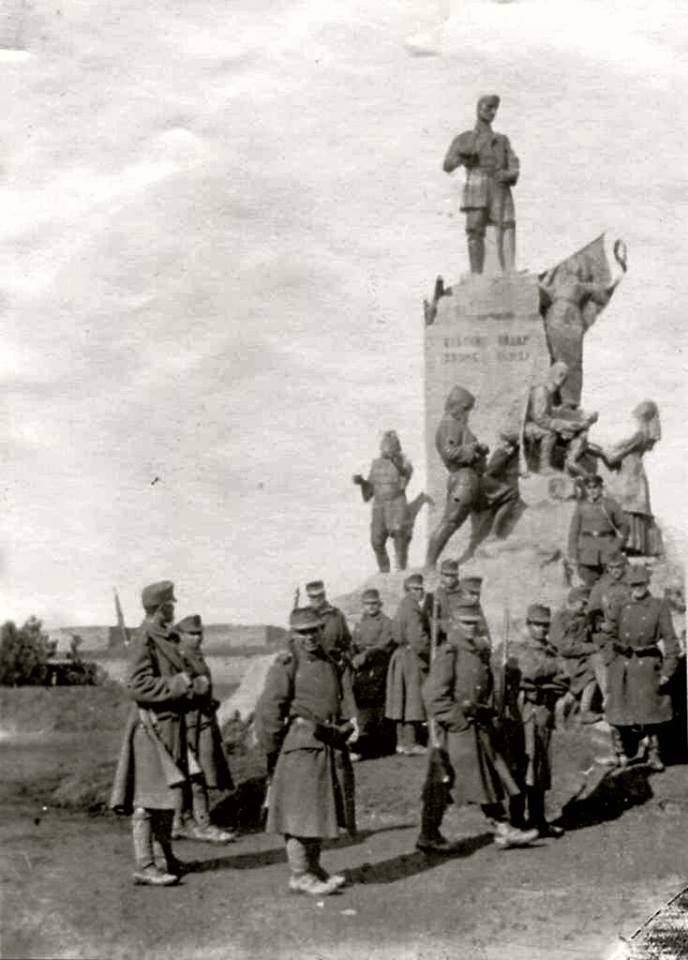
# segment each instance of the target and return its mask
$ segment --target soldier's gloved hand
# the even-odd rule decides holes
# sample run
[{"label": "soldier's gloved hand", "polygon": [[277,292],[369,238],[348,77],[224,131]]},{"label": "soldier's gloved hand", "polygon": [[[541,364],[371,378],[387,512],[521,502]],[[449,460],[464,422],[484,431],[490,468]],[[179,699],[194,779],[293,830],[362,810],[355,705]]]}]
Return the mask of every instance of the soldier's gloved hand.
[{"label": "soldier's gloved hand", "polygon": [[473,701],[469,699],[464,699],[460,704],[462,712],[467,719],[475,719],[478,711],[478,705]]},{"label": "soldier's gloved hand", "polygon": [[351,664],[354,669],[358,669],[362,667],[365,663],[367,659],[367,653],[361,652],[356,654],[352,657]]},{"label": "soldier's gloved hand", "polygon": [[364,483],[364,479],[362,475],[358,474],[354,474],[352,478],[352,482],[356,485],[361,485]]},{"label": "soldier's gloved hand", "polygon": [[186,672],[182,671],[170,678],[169,683],[170,690],[173,697],[182,697],[186,695],[193,685],[190,677]]},{"label": "soldier's gloved hand", "polygon": [[658,692],[665,692],[670,684],[670,678],[665,675],[660,675],[658,682]]},{"label": "soldier's gloved hand", "polygon": [[360,735],[360,730],[357,717],[353,717],[350,722],[353,729],[347,739],[347,744],[353,744],[359,739]]},{"label": "soldier's gloved hand", "polygon": [[210,685],[209,679],[205,676],[201,675],[194,678],[192,682],[192,691],[195,696],[203,696],[209,691]]}]

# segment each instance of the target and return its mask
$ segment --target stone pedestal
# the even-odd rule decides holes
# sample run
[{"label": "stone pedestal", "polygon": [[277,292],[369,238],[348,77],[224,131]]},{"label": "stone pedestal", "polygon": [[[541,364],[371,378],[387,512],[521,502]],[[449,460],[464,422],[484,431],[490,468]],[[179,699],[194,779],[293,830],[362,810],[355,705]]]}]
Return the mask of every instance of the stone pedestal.
[{"label": "stone pedestal", "polygon": [[[426,490],[436,500],[428,521],[428,531],[433,529],[444,506],[447,474],[435,448],[434,439],[448,393],[457,384],[470,390],[476,396],[476,404],[470,418],[471,428],[479,440],[493,448],[500,430],[507,428],[519,431],[530,386],[545,374],[550,364],[543,324],[539,312],[539,296],[536,276],[526,273],[515,273],[491,277],[469,275],[453,287],[452,294],[438,300],[435,322],[425,328],[425,429],[428,478]],[[463,530],[456,537],[462,544],[466,535]],[[452,541],[452,555],[458,551]]]}]

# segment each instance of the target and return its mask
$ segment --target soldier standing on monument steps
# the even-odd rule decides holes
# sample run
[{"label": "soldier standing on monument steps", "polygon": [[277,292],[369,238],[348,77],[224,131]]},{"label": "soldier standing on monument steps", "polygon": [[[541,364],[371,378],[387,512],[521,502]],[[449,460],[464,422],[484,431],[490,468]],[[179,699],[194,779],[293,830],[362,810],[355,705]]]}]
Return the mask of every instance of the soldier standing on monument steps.
[{"label": "soldier standing on monument steps", "polygon": [[613,498],[603,495],[603,479],[597,475],[589,475],[584,480],[585,499],[577,503],[570,525],[568,549],[570,560],[576,564],[579,576],[585,585],[591,587],[602,576],[609,556],[624,546],[628,533],[628,522],[619,504]]}]

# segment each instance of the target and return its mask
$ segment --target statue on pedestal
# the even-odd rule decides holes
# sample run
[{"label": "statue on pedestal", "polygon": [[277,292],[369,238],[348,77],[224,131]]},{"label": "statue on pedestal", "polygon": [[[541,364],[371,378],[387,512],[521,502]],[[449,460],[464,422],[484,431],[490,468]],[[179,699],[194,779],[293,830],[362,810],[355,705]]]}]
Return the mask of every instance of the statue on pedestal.
[{"label": "statue on pedestal", "polygon": [[663,553],[661,535],[651,510],[649,486],[643,463],[643,455],[652,450],[661,436],[661,427],[658,407],[652,400],[645,400],[633,409],[633,416],[636,422],[636,431],[608,449],[590,445],[592,451],[600,457],[607,470],[605,477],[610,494],[618,501],[629,524],[629,536],[625,546],[627,554],[642,556],[658,556]]},{"label": "statue on pedestal", "polygon": [[607,305],[627,268],[625,246],[618,239],[614,246],[615,258],[623,270],[612,283],[604,245],[604,237],[600,236],[585,248],[545,274],[540,281],[541,310],[552,360],[565,362],[570,370],[561,390],[562,402],[576,406],[580,403],[583,381],[583,337],[603,308]]},{"label": "statue on pedestal", "polygon": [[373,461],[367,479],[359,474],[354,475],[353,482],[360,487],[364,503],[373,500],[370,534],[372,547],[381,573],[390,572],[390,562],[386,547],[387,539],[392,537],[398,570],[406,570],[409,547],[417,514],[424,504],[432,501],[422,492],[409,504],[406,497],[406,488],[413,472],[413,466],[403,453],[398,435],[393,429],[383,433],[380,448],[380,457]]},{"label": "statue on pedestal", "polygon": [[519,161],[505,135],[493,132],[492,125],[501,99],[495,95],[480,97],[477,106],[477,121],[473,130],[465,131],[454,138],[445,157],[443,168],[446,173],[451,173],[461,165],[467,170],[460,210],[466,213],[466,229],[471,274],[483,273],[485,253],[485,232],[488,225],[496,226],[498,258],[503,272],[513,271],[515,262],[515,215],[511,187],[517,183],[519,172]]},{"label": "statue on pedestal", "polygon": [[489,512],[492,518],[491,527],[497,536],[505,536],[505,525],[512,526],[509,521],[518,498],[518,487],[498,480],[486,473],[488,448],[477,440],[468,425],[468,418],[476,399],[469,391],[457,385],[450,391],[445,404],[445,413],[437,429],[435,440],[436,448],[449,473],[447,483],[447,497],[443,516],[429,539],[425,567],[433,569],[442,551],[452,536],[462,525],[472,512]]},{"label": "statue on pedestal", "polygon": [[587,429],[598,420],[598,413],[586,414],[576,406],[571,406],[561,403],[561,391],[568,378],[569,370],[566,363],[559,361],[552,364],[545,380],[531,388],[527,402],[523,427],[523,442],[527,458],[537,452],[537,471],[542,474],[551,474],[555,472],[555,458],[557,454],[563,461],[562,465],[572,476],[585,476],[588,472],[580,461],[587,449]]}]

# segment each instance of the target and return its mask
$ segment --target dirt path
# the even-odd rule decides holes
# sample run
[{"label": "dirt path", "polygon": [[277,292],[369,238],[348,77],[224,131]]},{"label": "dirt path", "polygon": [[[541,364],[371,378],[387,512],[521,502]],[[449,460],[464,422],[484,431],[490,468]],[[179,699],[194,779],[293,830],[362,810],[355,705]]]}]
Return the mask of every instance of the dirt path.
[{"label": "dirt path", "polygon": [[491,844],[478,815],[450,810],[446,830],[468,837],[462,852],[448,861],[429,859],[413,851],[417,809],[411,801],[419,793],[424,761],[392,758],[358,765],[362,817],[358,842],[329,849],[323,858],[330,869],[348,869],[356,883],[348,890],[321,903],[285,894],[286,867],[278,838],[250,833],[226,848],[185,842],[178,845],[179,856],[192,864],[180,887],[164,890],[134,887],[131,883],[130,840],[126,821],[60,813],[17,802],[7,804],[0,829],[3,875],[3,957],[40,957],[141,958],[161,960],[168,958],[298,958],[302,960],[394,960],[398,958],[482,960],[596,960],[610,956],[620,934],[629,937],[646,918],[684,886],[688,857],[688,767],[671,767],[624,813],[624,801],[603,803],[606,821],[569,831],[562,840],[544,842],[535,849],[500,852]]}]

